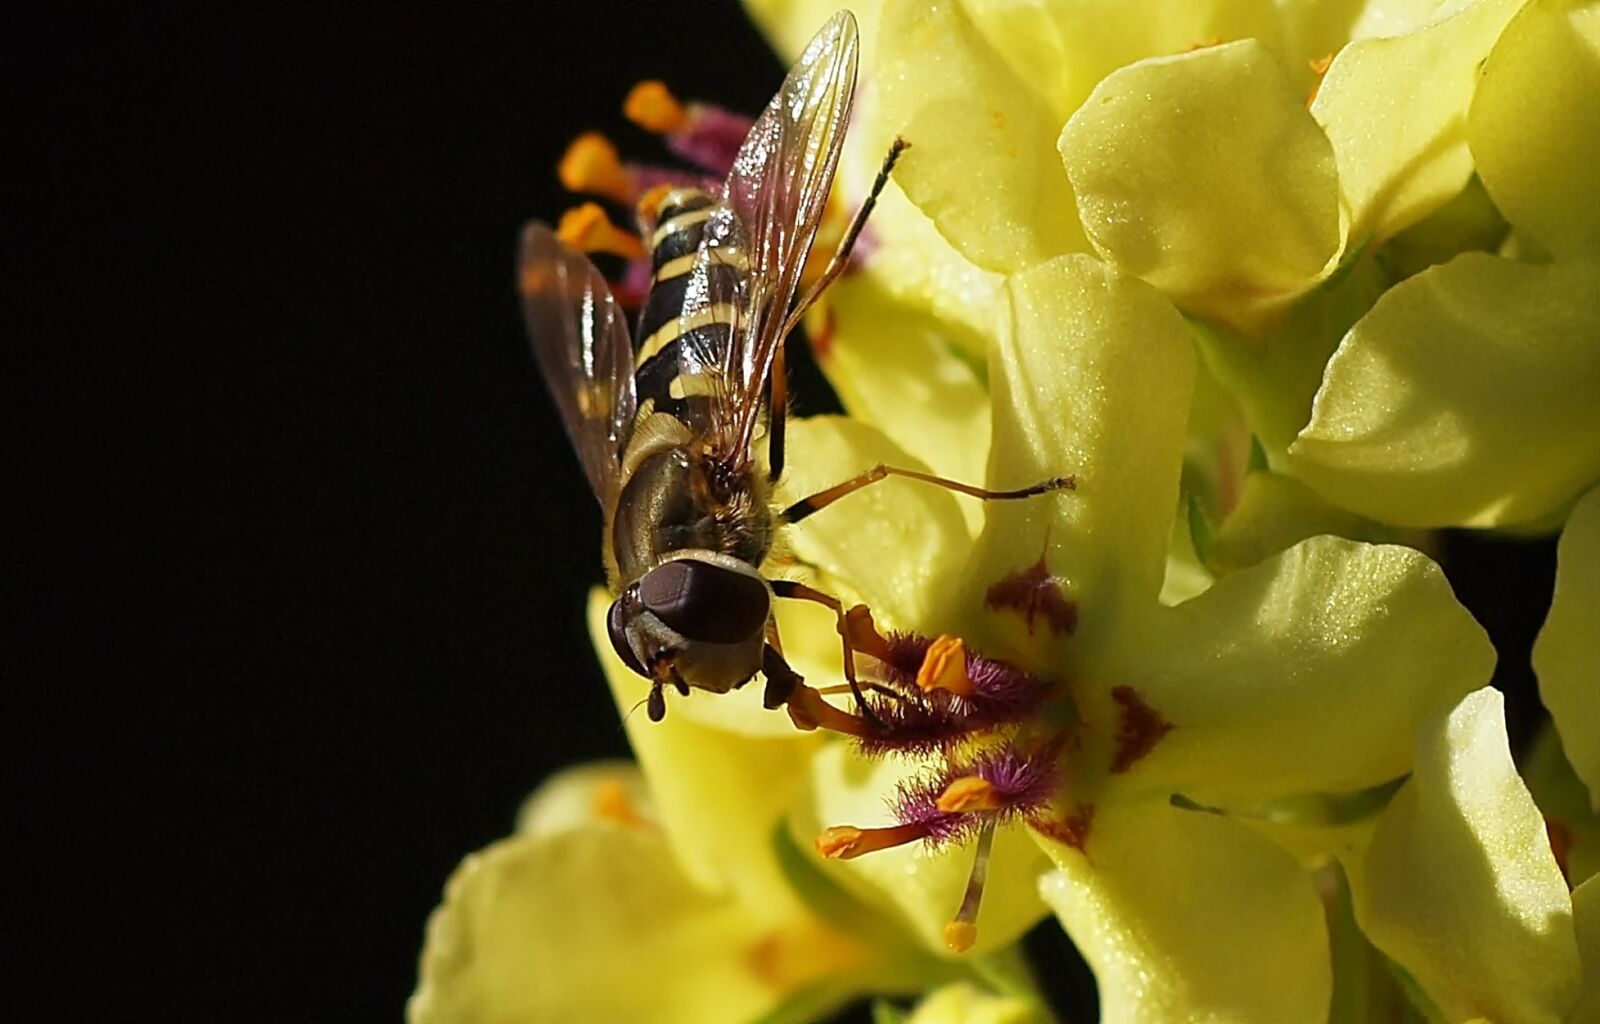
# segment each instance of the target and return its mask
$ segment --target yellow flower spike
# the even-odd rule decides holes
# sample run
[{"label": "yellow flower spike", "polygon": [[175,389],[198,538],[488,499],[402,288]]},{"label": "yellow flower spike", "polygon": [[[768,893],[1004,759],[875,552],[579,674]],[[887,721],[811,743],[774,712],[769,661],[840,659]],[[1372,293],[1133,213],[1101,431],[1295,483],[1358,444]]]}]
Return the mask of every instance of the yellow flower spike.
[{"label": "yellow flower spike", "polygon": [[1595,487],[1578,504],[1569,518],[1558,545],[1555,589],[1550,611],[1533,649],[1533,664],[1538,677],[1541,699],[1551,715],[1573,769],[1589,790],[1591,809],[1600,814],[1600,636],[1596,636],[1596,623],[1600,621],[1600,487]]},{"label": "yellow flower spike", "polygon": [[1419,220],[1460,192],[1472,173],[1472,154],[1468,151],[1465,124],[1480,65],[1523,0],[1466,0],[1444,6],[1434,20],[1397,36],[1356,40],[1337,52],[1311,106],[1312,115],[1325,130],[1335,154],[1340,184],[1350,215],[1349,236],[1353,245],[1369,237],[1380,242]]},{"label": "yellow flower spike", "polygon": [[645,130],[655,134],[668,134],[680,131],[688,124],[689,113],[662,81],[646,80],[638,83],[631,89],[624,100],[623,114],[632,122]]},{"label": "yellow flower spike", "polygon": [[908,198],[935,223],[942,235],[971,262],[1001,273],[1020,269],[1062,253],[1085,247],[1067,179],[1048,143],[1060,121],[1030,83],[1016,75],[975,30],[959,4],[888,4],[880,27],[875,64],[881,107],[878,115],[913,144],[894,175]]},{"label": "yellow flower spike", "polygon": [[1579,963],[1569,892],[1550,848],[1544,821],[1512,763],[1506,739],[1501,695],[1484,687],[1424,725],[1417,735],[1414,773],[1383,812],[1366,855],[1347,862],[1357,919],[1372,943],[1407,970],[1449,1020],[1481,1015],[1497,1021],[1560,1022],[1577,995]]},{"label": "yellow flower spike", "polygon": [[1108,76],[1062,130],[1058,144],[1083,222],[1097,250],[1122,270],[1155,284],[1188,310],[1248,329],[1320,281],[1340,254],[1343,240],[1333,152],[1277,58],[1256,41],[1248,40],[1130,66]]},{"label": "yellow flower spike", "polygon": [[1411,527],[1516,525],[1541,520],[1559,511],[1600,476],[1600,416],[1595,416],[1595,396],[1600,386],[1600,309],[1600,263],[1521,264],[1478,253],[1467,253],[1393,286],[1348,334],[1328,364],[1307,425],[1288,450],[1295,474],[1338,505],[1388,524]]},{"label": "yellow flower spike", "polygon": [[1495,203],[1517,229],[1557,256],[1600,256],[1600,173],[1596,173],[1594,149],[1600,133],[1600,4],[1533,0],[1511,22],[1485,63],[1469,117],[1467,134],[1478,171]]},{"label": "yellow flower spike", "polygon": [[633,199],[634,184],[622,166],[615,146],[599,132],[587,132],[577,137],[569,146],[558,166],[558,177],[565,189],[574,192],[595,194],[625,205]]}]

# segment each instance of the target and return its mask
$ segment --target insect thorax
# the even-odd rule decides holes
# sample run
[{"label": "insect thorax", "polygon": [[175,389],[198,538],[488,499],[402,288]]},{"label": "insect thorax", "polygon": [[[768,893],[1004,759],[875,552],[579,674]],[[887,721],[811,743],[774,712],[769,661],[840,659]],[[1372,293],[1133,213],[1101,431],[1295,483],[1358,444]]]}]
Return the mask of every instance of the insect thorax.
[{"label": "insect thorax", "polygon": [[615,587],[625,586],[665,560],[671,553],[687,549],[709,550],[732,556],[751,565],[759,565],[770,548],[774,526],[764,478],[751,466],[736,481],[717,481],[715,469],[688,444],[660,447],[636,458],[621,491],[610,529],[609,552],[615,561]]}]

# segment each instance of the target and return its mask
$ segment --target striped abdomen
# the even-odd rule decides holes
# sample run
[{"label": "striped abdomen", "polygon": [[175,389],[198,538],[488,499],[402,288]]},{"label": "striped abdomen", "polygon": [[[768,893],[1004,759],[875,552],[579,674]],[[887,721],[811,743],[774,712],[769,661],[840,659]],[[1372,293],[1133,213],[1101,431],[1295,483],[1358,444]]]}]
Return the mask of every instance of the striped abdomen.
[{"label": "striped abdomen", "polygon": [[706,396],[716,386],[711,369],[723,365],[737,317],[737,303],[748,267],[745,255],[733,241],[731,212],[706,191],[684,188],[668,194],[658,207],[657,226],[649,242],[652,261],[652,279],[636,330],[635,377],[639,409],[668,413],[697,429],[704,427],[710,412]]}]

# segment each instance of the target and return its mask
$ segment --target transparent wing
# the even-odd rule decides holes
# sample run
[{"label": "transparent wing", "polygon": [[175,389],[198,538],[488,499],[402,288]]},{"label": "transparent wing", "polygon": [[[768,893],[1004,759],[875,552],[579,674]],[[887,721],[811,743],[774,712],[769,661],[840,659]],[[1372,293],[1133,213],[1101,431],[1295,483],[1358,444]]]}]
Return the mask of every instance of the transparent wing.
[{"label": "transparent wing", "polygon": [[721,395],[713,396],[712,413],[717,425],[711,440],[723,459],[745,460],[783,327],[826,204],[844,138],[856,77],[858,46],[856,24],[849,11],[839,11],[814,37],[744,141],[724,189],[724,209],[711,218],[700,260],[721,260],[718,248],[735,244],[749,267],[735,285],[716,286],[724,277],[708,275],[705,303],[728,302],[738,310],[737,321],[724,352],[686,353],[685,358],[720,363]]},{"label": "transparent wing", "polygon": [[545,224],[531,221],[523,230],[519,249],[518,282],[530,343],[543,376],[561,412],[564,425],[598,499],[604,507],[614,499],[619,477],[620,451],[632,426],[636,403],[632,346],[626,321],[603,277],[587,257],[561,242]]}]

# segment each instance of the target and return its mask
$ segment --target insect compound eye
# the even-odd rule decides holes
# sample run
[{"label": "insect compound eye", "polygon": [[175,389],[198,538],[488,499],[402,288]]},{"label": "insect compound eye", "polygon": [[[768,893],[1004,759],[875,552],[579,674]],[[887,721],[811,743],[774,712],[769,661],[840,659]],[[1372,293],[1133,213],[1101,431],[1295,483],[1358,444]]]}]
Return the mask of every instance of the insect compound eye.
[{"label": "insect compound eye", "polygon": [[612,645],[617,654],[630,669],[641,676],[649,676],[637,657],[628,641],[625,628],[627,623],[625,603],[629,600],[625,595],[614,601],[609,610],[607,617],[607,630]]},{"label": "insect compound eye", "polygon": [[640,604],[661,619],[670,628],[690,640],[723,644],[750,640],[760,634],[768,618],[770,598],[760,578],[705,561],[685,558],[664,563],[652,570],[640,581],[638,593]]}]

